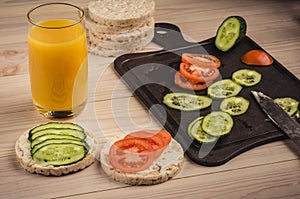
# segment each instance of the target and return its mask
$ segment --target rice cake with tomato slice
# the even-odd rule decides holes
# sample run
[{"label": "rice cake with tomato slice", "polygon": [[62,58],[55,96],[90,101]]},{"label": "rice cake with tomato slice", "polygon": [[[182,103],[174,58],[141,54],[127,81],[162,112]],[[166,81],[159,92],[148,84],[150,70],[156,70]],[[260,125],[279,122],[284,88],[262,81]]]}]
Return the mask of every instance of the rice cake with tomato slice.
[{"label": "rice cake with tomato slice", "polygon": [[181,170],[183,165],[184,153],[182,148],[180,144],[176,141],[172,139],[168,146],[164,150],[160,156],[156,159],[154,161],[150,167],[142,171],[134,173],[128,173],[122,172],[114,168],[111,164],[109,158],[109,151],[114,142],[109,142],[104,145],[101,151],[100,156],[101,167],[106,174],[115,180],[115,181],[132,185],[152,185],[161,183],[166,181],[176,176]]}]

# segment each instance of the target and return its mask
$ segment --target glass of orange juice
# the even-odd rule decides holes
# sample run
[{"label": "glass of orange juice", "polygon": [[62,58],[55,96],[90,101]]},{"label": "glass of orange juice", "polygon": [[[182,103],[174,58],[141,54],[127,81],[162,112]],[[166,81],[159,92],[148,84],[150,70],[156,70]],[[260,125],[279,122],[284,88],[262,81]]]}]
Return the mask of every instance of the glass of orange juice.
[{"label": "glass of orange juice", "polygon": [[87,99],[88,91],[88,67],[87,58],[86,35],[83,25],[84,15],[84,10],[74,5],[66,3],[46,3],[38,6],[30,10],[27,14],[28,21],[30,22],[30,28],[28,34],[29,73],[30,75],[31,91],[33,103],[38,111],[48,118],[65,118],[74,116],[80,113],[84,108]]}]

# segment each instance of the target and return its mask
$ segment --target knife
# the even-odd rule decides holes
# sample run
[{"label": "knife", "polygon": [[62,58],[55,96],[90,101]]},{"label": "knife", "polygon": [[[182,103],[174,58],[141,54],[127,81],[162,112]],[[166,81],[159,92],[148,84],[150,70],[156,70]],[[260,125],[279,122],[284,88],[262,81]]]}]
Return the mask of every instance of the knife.
[{"label": "knife", "polygon": [[261,92],[253,91],[251,91],[258,103],[271,120],[284,132],[285,132],[288,137],[294,142],[299,149],[300,149],[300,124],[297,122],[287,114],[285,110],[284,110],[276,103],[275,103],[273,99],[266,95]]}]

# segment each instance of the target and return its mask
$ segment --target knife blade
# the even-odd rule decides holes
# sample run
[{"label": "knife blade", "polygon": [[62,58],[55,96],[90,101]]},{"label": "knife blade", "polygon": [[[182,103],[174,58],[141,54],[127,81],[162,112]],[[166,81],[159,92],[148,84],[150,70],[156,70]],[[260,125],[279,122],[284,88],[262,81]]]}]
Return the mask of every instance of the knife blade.
[{"label": "knife blade", "polygon": [[284,110],[276,103],[275,103],[273,99],[266,95],[261,92],[253,91],[251,91],[258,103],[262,109],[275,124],[294,142],[299,149],[300,149],[300,124],[297,122],[287,114],[285,110]]}]

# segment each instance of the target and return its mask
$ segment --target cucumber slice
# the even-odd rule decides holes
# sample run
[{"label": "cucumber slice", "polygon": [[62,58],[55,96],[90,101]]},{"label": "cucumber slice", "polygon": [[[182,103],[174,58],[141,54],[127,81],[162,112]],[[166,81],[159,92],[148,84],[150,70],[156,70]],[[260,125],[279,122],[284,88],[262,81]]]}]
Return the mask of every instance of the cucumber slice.
[{"label": "cucumber slice", "polygon": [[203,116],[196,118],[194,121],[189,124],[188,129],[188,133],[190,137],[200,142],[201,143],[207,143],[216,142],[218,138],[205,133],[202,128]]},{"label": "cucumber slice", "polygon": [[220,50],[224,52],[228,51],[229,50],[240,41],[245,37],[246,33],[247,25],[245,19],[240,16],[231,16],[227,18],[226,18],[218,28],[215,40],[215,46]]},{"label": "cucumber slice", "polygon": [[229,133],[230,133],[234,123],[232,118],[228,113],[220,111],[215,111],[210,113],[204,117],[202,125],[202,129],[208,134],[212,136],[216,136],[217,137],[225,135]]},{"label": "cucumber slice", "polygon": [[206,108],[210,106],[212,102],[212,99],[206,96],[202,96],[184,93],[169,93],[165,95],[163,99],[163,103],[167,105],[168,107],[179,110],[188,111],[198,110]]},{"label": "cucumber slice", "polygon": [[242,97],[231,97],[223,100],[220,105],[220,109],[225,112],[229,113],[230,115],[235,116],[243,114],[247,111],[250,103],[249,100],[246,99]]},{"label": "cucumber slice", "polygon": [[35,139],[31,141],[30,145],[31,147],[32,148],[41,143],[47,140],[54,140],[52,139],[59,140],[66,140],[64,139],[70,140],[81,141],[81,139],[70,135],[64,135],[50,134],[46,134],[35,138]]},{"label": "cucumber slice", "polygon": [[70,143],[84,146],[87,151],[89,150],[89,148],[86,142],[81,140],[77,141],[79,140],[59,139],[49,139],[36,145],[31,149],[31,154],[34,154],[37,150],[46,145],[53,144],[68,144]]},{"label": "cucumber slice", "polygon": [[86,134],[83,132],[78,130],[65,128],[58,129],[54,128],[48,128],[50,129],[46,129],[38,131],[31,135],[30,134],[28,139],[31,141],[35,140],[34,139],[43,135],[52,135],[54,134],[59,135],[69,135],[75,137],[76,137],[82,140],[86,138]]},{"label": "cucumber slice", "polygon": [[84,129],[82,127],[76,124],[67,122],[47,122],[49,123],[38,125],[40,126],[37,126],[30,130],[29,135],[30,136],[35,133],[42,130],[51,128],[52,129],[56,129],[65,128],[74,129],[80,131],[82,131],[83,133]]},{"label": "cucumber slice", "polygon": [[258,72],[254,70],[245,69],[241,69],[233,73],[232,76],[233,81],[234,81],[239,84],[243,86],[249,87],[258,84],[261,80],[262,75]]},{"label": "cucumber slice", "polygon": [[242,86],[241,86],[238,84],[229,79],[225,79],[216,82],[209,86],[207,91],[209,96],[213,98],[225,98],[235,96],[242,90]]},{"label": "cucumber slice", "polygon": [[38,164],[42,166],[56,166],[54,167],[72,164],[77,162],[81,160],[86,156],[87,152],[87,151],[84,146],[70,143],[67,144],[65,143],[63,144],[49,144],[42,147],[37,150],[32,156],[33,160]]},{"label": "cucumber slice", "polygon": [[290,116],[293,116],[298,110],[299,102],[296,100],[292,98],[288,97],[283,97],[285,98],[277,98],[273,101],[275,102],[281,106]]}]

